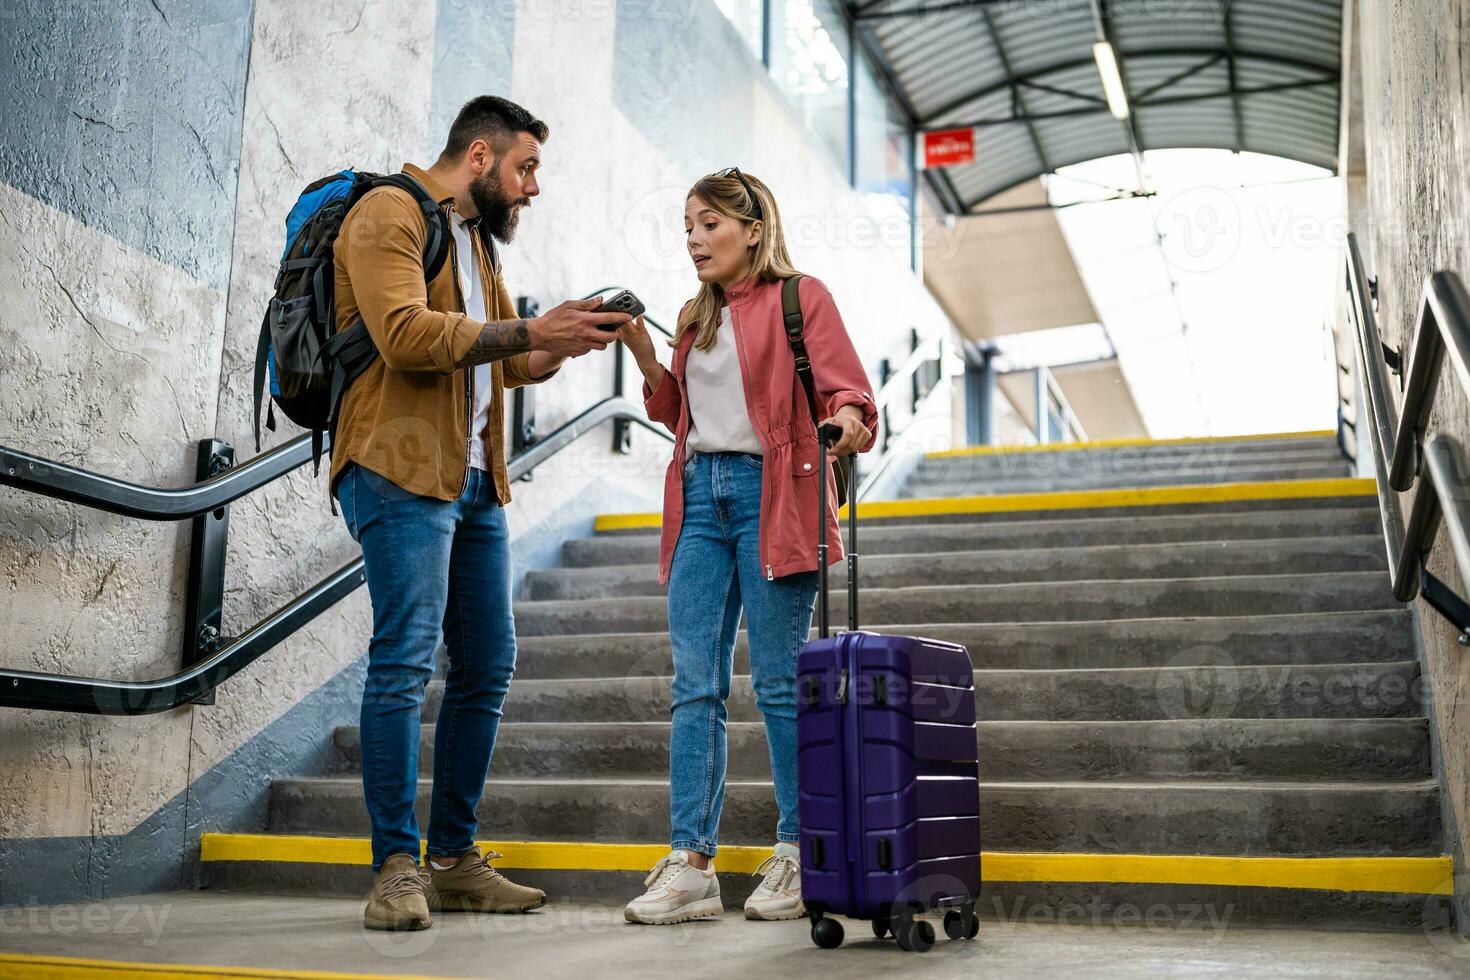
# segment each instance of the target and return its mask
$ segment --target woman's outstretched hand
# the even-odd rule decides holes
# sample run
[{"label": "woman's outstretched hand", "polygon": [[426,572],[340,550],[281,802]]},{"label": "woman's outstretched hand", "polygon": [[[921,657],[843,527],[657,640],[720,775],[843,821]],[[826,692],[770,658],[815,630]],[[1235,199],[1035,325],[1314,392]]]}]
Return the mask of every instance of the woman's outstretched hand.
[{"label": "woman's outstretched hand", "polygon": [[616,338],[621,340],[633,356],[651,391],[656,391],[663,380],[665,370],[659,362],[651,336],[644,322],[643,316],[639,316],[617,329]]},{"label": "woman's outstretched hand", "polygon": [[618,339],[622,340],[637,362],[641,365],[650,360],[656,360],[653,342],[645,324],[643,316],[639,316],[619,327],[616,333]]},{"label": "woman's outstretched hand", "polygon": [[863,423],[861,409],[853,405],[846,405],[831,417],[823,420],[822,424],[829,424],[837,426],[842,430],[841,438],[832,446],[831,451],[834,456],[844,456],[856,453],[865,445],[871,434]]}]

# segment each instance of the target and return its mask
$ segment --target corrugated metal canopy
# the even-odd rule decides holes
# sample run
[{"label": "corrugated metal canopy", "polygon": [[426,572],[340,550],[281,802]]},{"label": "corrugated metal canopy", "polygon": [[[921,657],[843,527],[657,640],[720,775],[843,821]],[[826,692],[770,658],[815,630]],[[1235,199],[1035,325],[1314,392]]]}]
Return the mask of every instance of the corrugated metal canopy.
[{"label": "corrugated metal canopy", "polygon": [[[922,130],[976,126],[976,161],[929,172],[951,205],[967,212],[1001,191],[1054,169],[1105,156],[1159,148],[1202,147],[1267,153],[1336,170],[1342,0],[858,0],[850,8],[857,25]],[[1132,113],[1127,123],[1110,115],[1091,48],[1100,38],[1110,40],[1117,54]]]}]

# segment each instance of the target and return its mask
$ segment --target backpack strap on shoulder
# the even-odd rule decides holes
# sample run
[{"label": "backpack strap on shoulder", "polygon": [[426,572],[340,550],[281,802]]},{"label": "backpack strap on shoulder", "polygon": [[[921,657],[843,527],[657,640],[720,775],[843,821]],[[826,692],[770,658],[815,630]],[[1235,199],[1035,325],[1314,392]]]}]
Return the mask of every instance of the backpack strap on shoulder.
[{"label": "backpack strap on shoulder", "polygon": [[482,220],[476,222],[475,226],[480,239],[488,254],[493,273],[499,277],[501,269],[499,256],[493,235],[484,230],[484,224]]},{"label": "backpack strap on shoulder", "polygon": [[814,423],[820,421],[809,357],[804,344],[804,322],[799,300],[799,283],[802,276],[798,275],[784,280],[782,284],[782,303],[783,321],[788,341],[795,359],[797,374],[806,393],[809,406]]},{"label": "backpack strap on shoulder", "polygon": [[448,256],[450,232],[447,219],[438,201],[431,197],[419,181],[407,173],[380,175],[370,181],[370,186],[393,186],[405,191],[414,197],[424,215],[427,235],[423,253],[426,282],[431,282],[438,276]]},{"label": "backpack strap on shoulder", "polygon": [[[795,359],[796,372],[804,390],[814,426],[819,426],[822,418],[819,412],[810,360],[804,342],[804,320],[800,304],[799,285],[802,276],[798,274],[782,281],[782,305],[783,321],[788,341]],[[847,502],[847,482],[844,468],[834,462],[833,471],[837,494],[837,502],[840,507]]]}]

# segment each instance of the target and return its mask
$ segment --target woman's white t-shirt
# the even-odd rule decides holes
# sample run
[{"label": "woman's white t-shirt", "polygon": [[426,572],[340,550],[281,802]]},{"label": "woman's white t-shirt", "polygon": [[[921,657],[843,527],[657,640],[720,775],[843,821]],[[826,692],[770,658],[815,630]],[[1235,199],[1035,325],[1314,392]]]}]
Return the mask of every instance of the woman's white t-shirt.
[{"label": "woman's white t-shirt", "polygon": [[722,308],[713,346],[708,352],[691,345],[686,363],[685,382],[691,419],[685,444],[691,449],[707,452],[735,451],[762,455],[762,447],[750,422],[740,362],[732,325],[730,308]]}]

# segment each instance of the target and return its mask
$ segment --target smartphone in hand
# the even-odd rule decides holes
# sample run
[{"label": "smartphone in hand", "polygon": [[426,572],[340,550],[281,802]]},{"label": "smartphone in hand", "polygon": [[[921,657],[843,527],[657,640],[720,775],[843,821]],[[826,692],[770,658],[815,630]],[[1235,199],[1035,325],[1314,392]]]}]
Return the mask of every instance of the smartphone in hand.
[{"label": "smartphone in hand", "polygon": [[[610,297],[605,298],[597,309],[625,313],[635,318],[644,314],[645,310],[644,304],[629,290],[623,290]],[[617,326],[600,324],[598,328],[610,332],[616,332]]]}]

